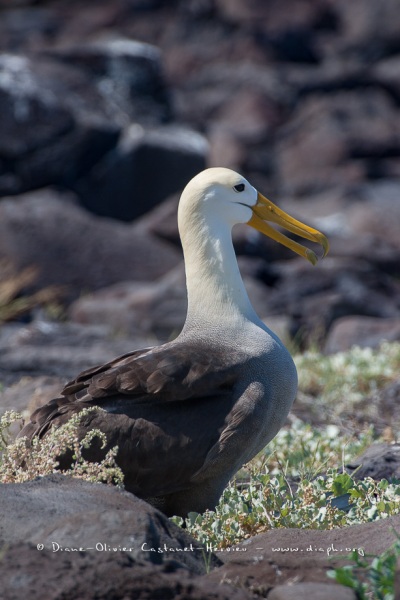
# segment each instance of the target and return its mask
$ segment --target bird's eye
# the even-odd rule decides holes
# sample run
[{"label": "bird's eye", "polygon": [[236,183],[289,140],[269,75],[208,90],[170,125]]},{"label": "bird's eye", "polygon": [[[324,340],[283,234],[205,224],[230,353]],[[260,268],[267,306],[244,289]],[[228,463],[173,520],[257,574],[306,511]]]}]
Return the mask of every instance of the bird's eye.
[{"label": "bird's eye", "polygon": [[243,192],[245,188],[245,184],[243,183],[241,183],[234,186],[233,187],[234,191],[237,192]]}]

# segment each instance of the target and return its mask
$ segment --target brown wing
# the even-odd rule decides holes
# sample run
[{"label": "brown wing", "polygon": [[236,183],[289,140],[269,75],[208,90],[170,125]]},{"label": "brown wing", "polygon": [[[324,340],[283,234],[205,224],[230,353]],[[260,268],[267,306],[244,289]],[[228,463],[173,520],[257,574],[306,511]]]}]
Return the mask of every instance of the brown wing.
[{"label": "brown wing", "polygon": [[233,383],[235,378],[234,359],[227,364],[225,354],[198,344],[191,344],[187,343],[170,343],[154,348],[131,352],[102,365],[85,371],[63,388],[62,395],[80,394],[84,391],[94,399],[100,401],[95,403],[101,406],[103,398],[108,398],[120,394],[126,395],[137,401],[161,401],[175,401],[213,394],[216,388]]},{"label": "brown wing", "polygon": [[176,491],[189,485],[192,475],[201,469],[210,450],[217,442],[229,422],[229,416],[235,401],[234,389],[237,378],[237,357],[231,356],[228,366],[226,355],[199,344],[179,343],[173,342],[156,348],[130,352],[104,365],[87,370],[65,386],[61,397],[53,400],[33,413],[31,419],[19,435],[31,438],[35,435],[42,436],[54,425],[59,426],[85,407],[98,406],[108,411],[91,413],[82,422],[82,436],[89,429],[97,427],[107,435],[108,443],[103,453],[97,448],[87,455],[90,460],[100,460],[109,448],[118,445],[119,449],[117,460],[125,474],[126,488],[142,497],[155,496]]}]

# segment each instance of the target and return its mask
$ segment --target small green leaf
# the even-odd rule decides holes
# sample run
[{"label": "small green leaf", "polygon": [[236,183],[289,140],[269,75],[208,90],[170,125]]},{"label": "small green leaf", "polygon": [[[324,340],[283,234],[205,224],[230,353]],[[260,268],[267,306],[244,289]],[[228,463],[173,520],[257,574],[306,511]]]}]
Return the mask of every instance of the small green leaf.
[{"label": "small green leaf", "polygon": [[354,589],[356,589],[358,586],[357,580],[355,578],[351,566],[347,566],[340,568],[338,568],[332,571],[328,571],[328,576],[334,579],[338,583],[347,587]]},{"label": "small green leaf", "polygon": [[352,487],[354,486],[354,482],[352,478],[347,473],[338,474],[334,479],[332,483],[332,490],[335,496],[340,496],[345,494],[349,492]]}]

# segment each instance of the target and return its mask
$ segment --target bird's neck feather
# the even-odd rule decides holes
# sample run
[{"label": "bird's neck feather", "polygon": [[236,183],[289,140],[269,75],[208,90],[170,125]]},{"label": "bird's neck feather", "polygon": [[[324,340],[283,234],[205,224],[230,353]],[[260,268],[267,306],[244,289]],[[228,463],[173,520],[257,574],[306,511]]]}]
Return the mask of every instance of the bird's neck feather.
[{"label": "bird's neck feather", "polygon": [[192,219],[189,225],[181,232],[181,236],[185,259],[185,263],[188,299],[188,312],[186,325],[191,322],[213,323],[217,322],[224,326],[242,319],[258,321],[258,318],[250,302],[240,274],[232,241],[231,227],[228,223],[217,219],[210,222],[205,218]]}]

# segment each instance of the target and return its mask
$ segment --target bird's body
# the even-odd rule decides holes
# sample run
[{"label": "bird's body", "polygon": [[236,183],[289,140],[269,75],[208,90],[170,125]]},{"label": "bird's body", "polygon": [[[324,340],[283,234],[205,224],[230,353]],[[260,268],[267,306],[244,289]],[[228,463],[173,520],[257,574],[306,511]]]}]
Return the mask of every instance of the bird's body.
[{"label": "bird's body", "polygon": [[297,386],[297,374],[291,356],[277,336],[258,318],[250,303],[240,275],[232,244],[231,229],[236,222],[247,222],[315,262],[315,255],[271,228],[265,221],[264,211],[273,212],[275,222],[285,216],[285,227],[327,247],[327,243],[322,234],[294,220],[269,202],[267,210],[261,204],[267,201],[241,176],[227,169],[208,169],[193,179],[182,194],[178,216],[180,232],[184,251],[188,294],[188,312],[184,328],[176,339],[158,347],[131,352],[104,365],[85,371],[65,387],[61,396],[35,411],[20,435],[29,437],[45,435],[50,428],[64,423],[74,414],[89,406],[99,406],[107,412],[94,411],[82,419],[80,435],[95,427],[106,433],[108,443],[102,454],[98,446],[88,453],[89,460],[99,460],[107,449],[118,445],[117,461],[124,472],[126,489],[147,500],[167,514],[185,515],[191,511],[201,512],[214,508],[225,486],[238,469],[269,443],[283,425],[295,397]]}]

